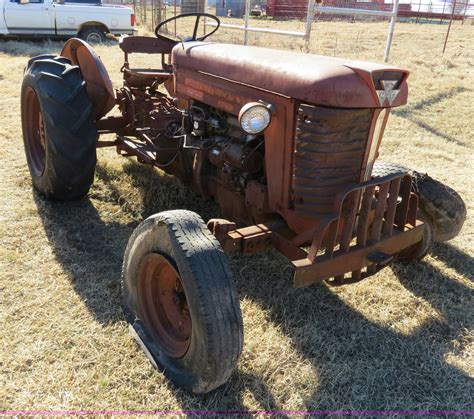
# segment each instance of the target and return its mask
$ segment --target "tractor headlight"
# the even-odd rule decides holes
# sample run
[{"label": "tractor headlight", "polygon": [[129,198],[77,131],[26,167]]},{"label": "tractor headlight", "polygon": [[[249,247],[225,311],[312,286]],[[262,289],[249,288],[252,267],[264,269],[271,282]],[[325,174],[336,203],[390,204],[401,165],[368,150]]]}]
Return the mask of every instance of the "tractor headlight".
[{"label": "tractor headlight", "polygon": [[249,103],[242,108],[239,114],[239,124],[241,129],[248,134],[256,134],[260,133],[266,129],[269,125],[271,121],[271,105],[267,105],[262,103],[254,102]]}]

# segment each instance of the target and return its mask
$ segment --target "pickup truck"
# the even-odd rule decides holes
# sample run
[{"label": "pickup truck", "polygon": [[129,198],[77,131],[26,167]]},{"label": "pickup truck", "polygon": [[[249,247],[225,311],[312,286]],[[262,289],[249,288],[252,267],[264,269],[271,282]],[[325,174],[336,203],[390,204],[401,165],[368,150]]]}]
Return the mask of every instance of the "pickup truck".
[{"label": "pickup truck", "polygon": [[0,0],[0,35],[61,37],[78,36],[90,43],[104,42],[108,34],[116,35],[127,34],[131,35],[137,33],[134,29],[135,19],[133,9],[125,6],[87,3],[72,3],[62,0],[55,1],[51,0]]}]

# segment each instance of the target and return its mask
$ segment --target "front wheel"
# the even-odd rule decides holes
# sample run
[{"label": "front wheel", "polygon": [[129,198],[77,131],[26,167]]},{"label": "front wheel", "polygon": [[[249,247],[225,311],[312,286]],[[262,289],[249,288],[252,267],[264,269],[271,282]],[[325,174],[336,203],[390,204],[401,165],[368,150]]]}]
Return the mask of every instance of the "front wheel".
[{"label": "front wheel", "polygon": [[243,343],[243,326],[239,302],[225,255],[219,244],[198,215],[189,211],[179,210],[164,212],[151,216],[140,224],[131,236],[125,253],[122,274],[123,307],[128,321],[151,358],[170,380],[177,385],[195,393],[207,393],[227,381],[239,358]]},{"label": "front wheel", "polygon": [[377,178],[386,176],[390,174],[400,174],[409,173],[412,177],[412,190],[418,197],[418,218],[422,220],[425,224],[425,229],[423,241],[400,253],[399,258],[409,260],[420,259],[430,252],[433,243],[449,241],[458,235],[463,225],[466,218],[466,207],[464,202],[457,192],[448,186],[434,179],[427,174],[423,174],[394,163],[377,161],[374,166],[372,174],[373,178]]}]

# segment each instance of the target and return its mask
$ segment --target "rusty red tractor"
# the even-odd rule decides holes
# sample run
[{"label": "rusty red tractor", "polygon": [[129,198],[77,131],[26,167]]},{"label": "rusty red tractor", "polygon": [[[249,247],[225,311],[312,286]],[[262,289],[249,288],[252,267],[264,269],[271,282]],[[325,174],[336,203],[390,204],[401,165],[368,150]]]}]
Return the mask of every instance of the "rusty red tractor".
[{"label": "rusty red tractor", "polygon": [[[243,346],[243,326],[239,302],[225,253],[239,251],[249,255],[272,247],[287,257],[294,268],[293,286],[302,287],[323,281],[333,286],[354,283],[378,272],[396,259],[411,261],[427,255],[433,242],[449,240],[459,233],[466,215],[465,204],[456,192],[429,177],[394,164],[375,161],[391,108],[407,103],[407,71],[384,65],[254,47],[203,42],[220,27],[217,17],[204,14],[187,14],[162,22],[156,29],[156,37],[125,37],[119,44],[125,56],[122,87],[114,91],[105,67],[89,45],[80,39],[69,39],[59,56],[43,55],[31,59],[26,67],[21,96],[22,122],[25,148],[33,185],[46,198],[69,201],[86,195],[94,180],[97,147],[114,147],[121,156],[135,156],[140,163],[153,165],[175,176],[201,196],[218,202],[222,218],[209,220],[206,226],[200,216],[187,210],[167,211],[150,216],[134,230],[125,252],[122,274],[123,309],[133,333],[149,357],[175,384],[195,393],[207,393],[227,381],[238,361]],[[134,53],[149,54],[157,68],[134,68],[129,61]],[[176,34],[175,27],[192,19],[186,39]],[[101,139],[101,135],[115,133],[114,141]],[[203,28],[212,28],[211,33],[203,33]]]}]

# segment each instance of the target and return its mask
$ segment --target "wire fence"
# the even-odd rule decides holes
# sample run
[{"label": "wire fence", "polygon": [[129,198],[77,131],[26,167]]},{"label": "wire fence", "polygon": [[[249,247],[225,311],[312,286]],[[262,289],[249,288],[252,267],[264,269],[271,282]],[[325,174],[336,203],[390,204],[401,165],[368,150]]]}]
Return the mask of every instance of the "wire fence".
[{"label": "wire fence", "polygon": [[[388,60],[396,23],[409,23],[449,25],[440,39],[440,49],[447,44],[452,22],[463,25],[474,23],[474,0],[232,0],[102,0],[105,2],[131,5],[135,11],[137,22],[151,31],[160,22],[183,13],[205,12],[219,16],[222,24],[220,31],[211,39],[221,42],[283,47],[291,49],[312,50],[322,50],[329,41],[333,44],[334,55],[342,54],[359,58],[369,44],[372,51],[378,51],[376,55],[370,58]],[[374,42],[372,32],[385,30],[385,41],[380,33]],[[329,40],[322,41],[321,32],[325,32]],[[380,25],[367,26],[371,21]],[[349,27],[345,24],[356,24]]]},{"label": "wire fence", "polygon": [[[102,0],[106,3],[130,5],[134,7],[138,18],[145,23],[163,15],[170,16],[182,13],[203,12],[207,10],[221,17],[245,18],[246,0]],[[470,0],[400,0],[397,18],[402,22],[408,21],[418,23],[445,23],[451,19],[463,21],[474,18],[474,2]],[[250,0],[250,7],[251,17],[270,18],[281,20],[296,19],[305,20],[308,13],[308,0]],[[388,12],[392,10],[392,0],[325,0],[320,3],[320,8],[333,7],[366,11],[383,11]],[[354,14],[350,13],[327,16],[320,14],[317,7],[315,20],[354,20]],[[360,16],[356,19],[363,20],[388,20],[387,17],[372,15]],[[321,0],[316,0],[317,5]]]}]

